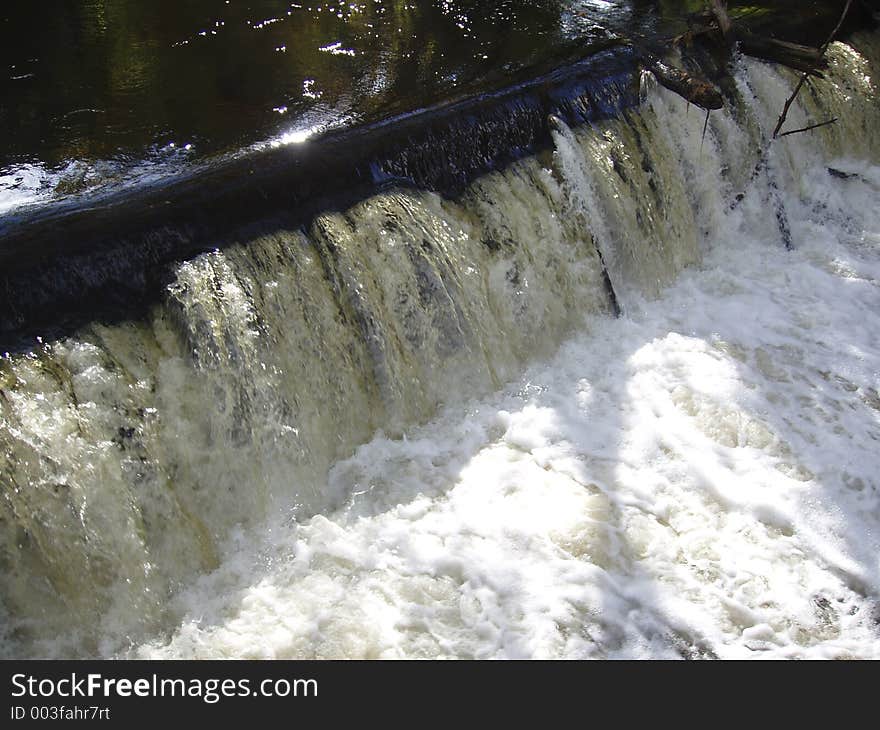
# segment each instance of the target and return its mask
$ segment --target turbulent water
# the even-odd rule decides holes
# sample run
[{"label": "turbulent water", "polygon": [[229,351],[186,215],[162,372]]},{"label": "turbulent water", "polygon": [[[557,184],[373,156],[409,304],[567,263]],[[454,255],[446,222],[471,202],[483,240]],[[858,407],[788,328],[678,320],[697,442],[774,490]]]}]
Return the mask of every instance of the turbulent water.
[{"label": "turbulent water", "polygon": [[643,79],[644,103],[619,118],[576,129],[553,119],[554,149],[478,179],[457,199],[395,187],[340,212],[322,214],[305,230],[280,231],[182,263],[162,302],[144,321],[90,327],[0,361],[0,523],[5,656],[282,657],[880,657],[880,339],[880,118],[875,75],[880,67],[876,38],[832,45],[829,76],[804,89],[789,115],[788,129],[836,116],[833,126],[767,141],[796,75],[750,59],[737,60],[738,102],[708,119],[679,98]]}]

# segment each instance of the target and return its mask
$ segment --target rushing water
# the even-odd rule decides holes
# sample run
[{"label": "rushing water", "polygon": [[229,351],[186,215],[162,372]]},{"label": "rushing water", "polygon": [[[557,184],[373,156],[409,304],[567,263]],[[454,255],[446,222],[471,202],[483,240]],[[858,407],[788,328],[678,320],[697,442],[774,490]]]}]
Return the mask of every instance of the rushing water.
[{"label": "rushing water", "polygon": [[[0,580],[5,614],[4,655],[369,657],[384,656],[878,656],[879,533],[877,442],[880,438],[880,345],[876,332],[880,270],[880,122],[875,75],[880,67],[875,37],[832,46],[829,76],[801,94],[789,117],[792,126],[836,115],[839,123],[769,144],[768,135],[796,76],[754,60],[737,60],[738,103],[712,115],[703,138],[704,116],[644,77],[642,108],[580,129],[552,119],[554,149],[479,178],[455,199],[393,185],[346,210],[321,214],[305,229],[279,230],[180,263],[161,301],[141,320],[89,326],[0,360]],[[778,214],[782,206],[794,249],[786,252]]]}]

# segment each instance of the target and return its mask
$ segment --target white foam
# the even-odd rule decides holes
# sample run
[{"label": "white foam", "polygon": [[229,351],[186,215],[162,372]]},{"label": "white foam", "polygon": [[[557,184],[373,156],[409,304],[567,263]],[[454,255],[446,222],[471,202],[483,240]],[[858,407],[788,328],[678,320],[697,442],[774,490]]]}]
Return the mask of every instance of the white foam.
[{"label": "white foam", "polygon": [[[525,159],[474,182],[457,202],[413,190],[385,190],[343,212],[321,214],[307,231],[281,232],[200,256],[179,266],[163,301],[144,322],[101,325],[0,361],[0,455],[13,482],[5,508],[10,564],[2,574],[7,654],[63,656],[131,654],[145,656],[441,656],[456,657],[877,656],[879,410],[877,321],[880,225],[877,111],[862,56],[835,47],[824,89],[796,103],[792,124],[846,114],[852,122],[768,142],[795,77],[753,60],[739,62],[740,104],[704,119],[668,90],[647,87],[640,112],[575,130],[554,123],[555,154]],[[610,320],[598,249],[626,318]],[[795,252],[782,247],[788,228]]]},{"label": "white foam", "polygon": [[278,519],[258,538],[241,534],[229,544],[221,567],[180,595],[175,606],[181,622],[171,637],[136,649],[144,657],[853,657],[880,657],[877,597],[880,592],[880,486],[877,475],[880,434],[880,213],[877,166],[841,161],[835,165],[859,176],[834,179],[820,166],[805,172],[800,187],[805,196],[786,200],[797,250],[787,253],[777,241],[754,237],[746,212],[725,213],[699,269],[688,270],[656,301],[631,302],[625,319],[600,318],[500,394],[452,409],[395,441],[379,435],[333,468],[326,486],[344,505],[299,524]]}]

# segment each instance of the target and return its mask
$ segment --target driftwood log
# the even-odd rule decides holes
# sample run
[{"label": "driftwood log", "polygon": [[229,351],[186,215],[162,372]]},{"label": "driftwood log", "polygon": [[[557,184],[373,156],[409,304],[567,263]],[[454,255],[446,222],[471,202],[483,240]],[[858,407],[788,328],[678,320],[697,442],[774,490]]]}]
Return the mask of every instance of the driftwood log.
[{"label": "driftwood log", "polygon": [[714,37],[727,47],[737,46],[746,55],[774,62],[814,76],[822,76],[821,70],[827,67],[827,60],[824,54],[825,47],[815,47],[787,41],[755,33],[740,23],[732,20],[727,13],[725,0],[709,0],[709,11],[691,16],[691,27],[689,31],[672,42],[676,44],[688,43],[697,38]]},{"label": "driftwood log", "polygon": [[708,111],[723,108],[723,98],[719,90],[706,80],[652,57],[646,59],[645,67],[652,72],[660,84],[697,106]]},{"label": "driftwood log", "polygon": [[[746,55],[777,63],[801,72],[805,80],[809,77],[824,77],[822,72],[828,65],[825,53],[828,42],[818,48],[758,34],[730,18],[727,12],[725,0],[708,0],[708,11],[691,16],[690,22],[691,26],[688,32],[670,41],[671,46],[689,45],[698,39],[729,49],[735,46]],[[657,79],[660,84],[697,106],[707,111],[719,109],[723,107],[723,95],[711,82],[692,73],[676,67],[641,49],[643,53],[643,64]],[[850,0],[831,38],[837,33],[850,5]]]},{"label": "driftwood log", "polygon": [[745,30],[737,30],[736,37],[743,53],[750,56],[778,63],[811,75],[821,76],[820,69],[826,68],[828,63],[820,49],[812,47],[757,35]]}]

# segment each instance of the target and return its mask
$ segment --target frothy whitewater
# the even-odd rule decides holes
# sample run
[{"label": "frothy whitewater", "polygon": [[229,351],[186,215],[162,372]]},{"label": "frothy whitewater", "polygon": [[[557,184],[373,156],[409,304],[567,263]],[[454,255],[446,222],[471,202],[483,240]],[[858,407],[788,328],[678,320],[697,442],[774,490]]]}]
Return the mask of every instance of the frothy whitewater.
[{"label": "frothy whitewater", "polygon": [[[803,92],[790,116],[791,128],[839,115],[838,124],[769,143],[767,137],[796,76],[743,58],[736,75],[741,104],[713,115],[703,139],[704,116],[644,78],[645,100],[638,113],[578,130],[554,121],[555,151],[479,180],[455,203],[427,194],[388,192],[344,214],[324,216],[306,233],[203,256],[185,264],[149,323],[103,326],[4,361],[3,412],[4,535],[5,655],[108,655],[138,657],[880,658],[880,183],[876,40],[863,38],[852,46],[835,43],[828,79]],[[602,279],[602,261],[623,314],[614,319]],[[341,313],[321,305],[330,294],[347,302]],[[363,345],[355,345],[345,323],[355,323]],[[780,211],[794,248],[785,250]]]}]

